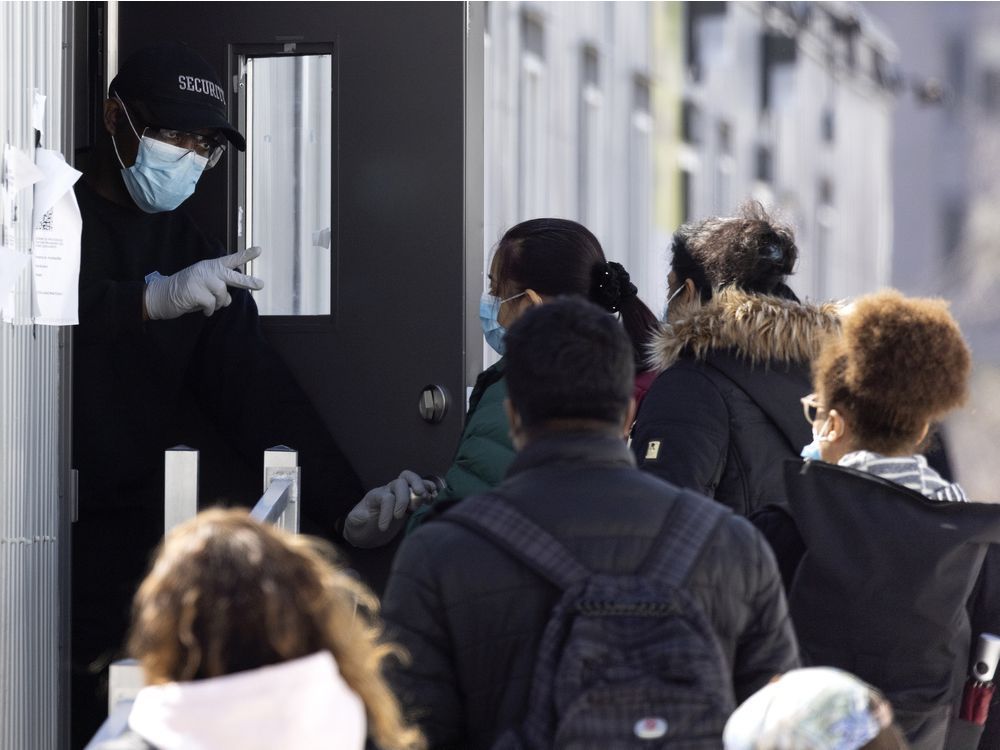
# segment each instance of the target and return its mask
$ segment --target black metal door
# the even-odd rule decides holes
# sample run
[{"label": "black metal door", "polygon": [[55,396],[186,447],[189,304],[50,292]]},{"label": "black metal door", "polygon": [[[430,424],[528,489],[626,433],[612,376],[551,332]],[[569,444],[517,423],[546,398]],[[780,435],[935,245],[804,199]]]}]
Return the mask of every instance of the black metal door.
[{"label": "black metal door", "polygon": [[[388,481],[403,468],[442,473],[451,459],[462,426],[467,376],[481,357],[481,342],[467,322],[479,296],[475,286],[481,270],[481,222],[465,214],[481,206],[481,163],[466,169],[471,140],[467,142],[467,39],[471,39],[467,3],[210,3],[146,2],[119,4],[119,60],[136,49],[161,40],[181,39],[194,47],[217,68],[230,92],[230,114],[237,118],[240,105],[241,61],[248,54],[281,56],[326,51],[333,57],[333,117],[330,310],[326,315],[265,317],[265,330],[368,487]],[[230,151],[231,168],[207,171],[189,205],[208,232],[238,247],[242,237],[238,161]],[[421,391],[428,384],[440,385],[449,394],[449,409],[440,424],[426,423],[417,412]]]}]

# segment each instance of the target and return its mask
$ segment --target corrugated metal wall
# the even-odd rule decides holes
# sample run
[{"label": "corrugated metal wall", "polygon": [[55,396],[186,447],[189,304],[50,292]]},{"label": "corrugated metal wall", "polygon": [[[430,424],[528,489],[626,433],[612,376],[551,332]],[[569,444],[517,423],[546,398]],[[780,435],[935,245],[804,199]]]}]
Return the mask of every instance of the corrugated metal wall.
[{"label": "corrugated metal wall", "polygon": [[[59,628],[61,523],[60,510],[60,435],[61,375],[60,329],[30,325],[31,305],[30,274],[26,272],[17,286],[14,323],[0,323],[0,750],[42,750],[58,746],[60,683]],[[0,140],[31,154],[33,150],[32,103],[35,88],[47,97],[42,146],[63,149],[63,79],[65,62],[63,4],[56,2],[0,2]],[[17,193],[13,237],[6,242],[19,252],[28,252],[30,245],[31,189]]]}]

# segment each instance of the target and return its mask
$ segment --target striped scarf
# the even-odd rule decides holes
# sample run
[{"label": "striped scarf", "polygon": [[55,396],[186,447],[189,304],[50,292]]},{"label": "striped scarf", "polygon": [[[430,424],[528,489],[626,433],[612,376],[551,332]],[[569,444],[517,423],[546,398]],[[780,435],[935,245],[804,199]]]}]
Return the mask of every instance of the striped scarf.
[{"label": "striped scarf", "polygon": [[847,454],[840,459],[839,465],[867,472],[917,491],[929,499],[938,501],[967,502],[968,498],[962,488],[956,483],[950,483],[945,480],[933,469],[929,467],[924,456],[919,454],[900,457],[888,457],[868,451],[856,451]]}]

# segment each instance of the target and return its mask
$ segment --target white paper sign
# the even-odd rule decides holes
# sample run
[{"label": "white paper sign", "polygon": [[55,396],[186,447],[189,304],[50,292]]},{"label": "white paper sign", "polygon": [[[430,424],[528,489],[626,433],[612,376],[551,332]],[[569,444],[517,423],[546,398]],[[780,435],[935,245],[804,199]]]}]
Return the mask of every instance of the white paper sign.
[{"label": "white paper sign", "polygon": [[34,322],[43,325],[72,325],[78,323],[78,292],[82,223],[81,215],[72,186],[82,174],[67,164],[60,153],[46,149],[36,149],[36,163],[45,175],[44,179],[35,185],[33,219],[32,264],[34,286]]},{"label": "white paper sign", "polygon": [[34,88],[32,100],[32,127],[44,135],[44,116],[45,112],[46,96]]},{"label": "white paper sign", "polygon": [[5,172],[4,178],[7,188],[11,193],[16,193],[38,182],[44,178],[44,174],[27,153],[20,149],[5,144],[4,154]]}]

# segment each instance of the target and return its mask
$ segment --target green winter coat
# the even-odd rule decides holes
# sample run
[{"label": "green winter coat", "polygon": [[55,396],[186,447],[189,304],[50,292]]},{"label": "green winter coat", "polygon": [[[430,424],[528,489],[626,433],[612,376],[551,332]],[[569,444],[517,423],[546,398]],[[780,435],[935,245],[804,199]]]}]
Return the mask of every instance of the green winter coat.
[{"label": "green winter coat", "polygon": [[503,378],[504,360],[502,359],[478,375],[470,398],[465,427],[453,463],[445,475],[446,488],[440,492],[434,501],[415,512],[408,527],[408,532],[412,531],[430,516],[446,509],[464,497],[490,489],[502,481],[515,454],[509,435],[509,425],[504,410],[503,403],[507,396],[506,384]]}]

